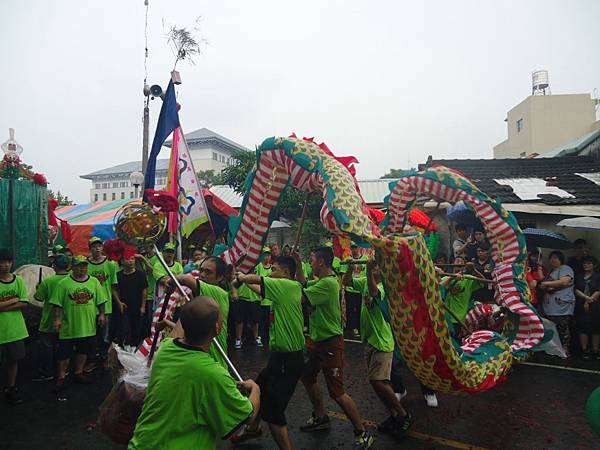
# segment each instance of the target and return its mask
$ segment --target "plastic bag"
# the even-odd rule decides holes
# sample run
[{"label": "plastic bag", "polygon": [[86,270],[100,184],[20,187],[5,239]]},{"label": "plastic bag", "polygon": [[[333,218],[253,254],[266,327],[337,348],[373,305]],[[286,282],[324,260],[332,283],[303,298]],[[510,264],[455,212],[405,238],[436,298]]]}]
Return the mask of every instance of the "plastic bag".
[{"label": "plastic bag", "polygon": [[128,352],[113,344],[110,353],[113,377],[117,380],[111,391],[101,405],[98,423],[101,430],[114,442],[120,444],[127,444],[131,438],[138,418],[141,412],[146,393],[150,372],[147,366],[147,361],[141,354]]},{"label": "plastic bag", "polygon": [[551,332],[552,336],[548,341],[542,343],[539,348],[547,354],[560,357],[560,358],[565,359],[567,358],[567,354],[565,352],[561,343],[559,335],[555,324],[551,321],[547,319],[542,317],[542,319],[546,335]]}]

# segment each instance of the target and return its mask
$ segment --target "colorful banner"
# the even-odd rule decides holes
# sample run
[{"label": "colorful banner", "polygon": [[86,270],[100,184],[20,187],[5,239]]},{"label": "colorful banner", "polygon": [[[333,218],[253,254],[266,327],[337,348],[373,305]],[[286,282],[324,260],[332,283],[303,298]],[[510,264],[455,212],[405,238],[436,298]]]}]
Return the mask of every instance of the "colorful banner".
[{"label": "colorful banner", "polygon": [[178,183],[179,187],[178,197],[179,201],[180,225],[181,234],[185,238],[189,237],[194,230],[202,224],[210,221],[208,211],[197,176],[184,135],[180,126],[180,128],[174,132],[173,146],[173,151],[178,153],[179,167]]}]

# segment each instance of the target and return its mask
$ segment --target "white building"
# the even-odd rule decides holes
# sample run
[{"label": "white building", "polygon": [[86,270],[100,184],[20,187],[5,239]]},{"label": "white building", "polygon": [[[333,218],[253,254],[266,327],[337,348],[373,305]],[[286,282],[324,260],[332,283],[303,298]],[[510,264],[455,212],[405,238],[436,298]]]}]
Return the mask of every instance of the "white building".
[{"label": "white building", "polygon": [[[223,168],[232,163],[232,155],[240,151],[249,151],[248,149],[206,128],[203,128],[184,135],[194,163],[195,171],[213,170],[217,174],[221,172]],[[132,172],[142,170],[141,161],[132,161],[127,163],[114,166],[80,176],[81,178],[91,180],[90,198],[91,202],[116,200],[121,199],[131,199],[136,196],[135,187],[130,184],[129,177]],[[166,184],[169,159],[157,159],[155,185],[157,189],[164,188]],[[166,141],[164,145],[170,148],[172,141]]]}]

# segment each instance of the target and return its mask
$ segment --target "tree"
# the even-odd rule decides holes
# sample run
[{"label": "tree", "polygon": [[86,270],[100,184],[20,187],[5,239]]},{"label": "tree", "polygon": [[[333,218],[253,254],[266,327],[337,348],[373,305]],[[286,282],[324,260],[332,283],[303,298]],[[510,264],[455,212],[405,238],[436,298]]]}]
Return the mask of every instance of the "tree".
[{"label": "tree", "polygon": [[[307,211],[301,235],[301,245],[304,249],[316,245],[323,240],[331,237],[331,235],[323,226],[320,221],[320,213],[323,203],[322,195],[316,193],[308,195]],[[221,174],[221,182],[230,186],[239,194],[245,194],[245,183],[249,173],[255,169],[256,165],[256,152],[240,152],[233,155],[233,159],[234,163],[223,170]],[[286,191],[281,198],[276,216],[282,215],[291,221],[296,222],[292,228],[294,235],[296,235],[302,213],[304,202],[307,197],[306,194],[290,187]]]},{"label": "tree", "polygon": [[411,168],[409,169],[392,169],[381,177],[379,178],[384,179],[390,178],[391,179],[397,178],[400,178],[405,170],[415,170],[415,168]]},{"label": "tree", "polygon": [[59,190],[56,194],[51,190],[48,190],[48,194],[51,198],[55,199],[58,203],[58,206],[68,206],[73,205],[73,201],[68,198],[68,196],[63,196]]},{"label": "tree", "polygon": [[256,162],[256,156],[255,152],[250,152],[242,151],[240,152],[236,152],[232,157],[233,163],[222,170],[220,176],[222,184],[226,184],[233,188],[236,193],[241,194],[245,194],[244,186],[248,173],[252,171]]},{"label": "tree", "polygon": [[208,188],[217,184],[222,184],[220,175],[215,173],[215,172],[212,168],[207,170],[201,170],[197,172],[198,180],[201,186]]}]

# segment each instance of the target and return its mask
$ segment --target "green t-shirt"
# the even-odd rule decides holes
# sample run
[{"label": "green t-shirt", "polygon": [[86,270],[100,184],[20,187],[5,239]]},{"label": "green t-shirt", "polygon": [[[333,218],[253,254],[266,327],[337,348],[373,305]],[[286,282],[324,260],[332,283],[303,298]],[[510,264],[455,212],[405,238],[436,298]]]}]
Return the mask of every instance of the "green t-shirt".
[{"label": "green t-shirt", "polygon": [[88,257],[89,264],[88,267],[88,275],[97,279],[99,282],[103,291],[103,297],[106,301],[104,314],[112,314],[112,286],[117,284],[117,273],[119,269],[117,263],[106,258],[102,263],[92,263]]},{"label": "green t-shirt", "polygon": [[[159,280],[164,277],[169,275],[158,259],[153,266],[153,277],[156,283]],[[183,273],[183,268],[180,262],[174,261],[172,265],[169,266],[169,268],[174,275],[179,275]]]},{"label": "green t-shirt", "polygon": [[[154,277],[153,272],[151,273],[146,272],[147,284],[148,284],[147,293],[147,301],[154,301],[155,286],[157,281]],[[155,264],[159,262],[158,257],[154,255],[146,258],[153,268]]]},{"label": "green t-shirt", "polygon": [[106,292],[95,277],[89,276],[83,281],[77,281],[72,276],[68,276],[59,282],[56,287],[50,300],[50,304],[62,308],[61,321],[61,326],[59,332],[59,339],[70,339],[94,336],[96,333],[96,318],[98,311],[98,306],[107,303]]},{"label": "green t-shirt", "polygon": [[335,273],[339,275],[347,272],[348,268],[348,265],[344,264],[342,266],[340,258],[336,256],[334,256],[332,263],[332,267]]},{"label": "green t-shirt", "polygon": [[217,438],[226,439],[251,415],[253,410],[251,402],[241,394],[230,374],[207,353],[171,339],[166,339],[160,346],[153,364],[144,404],[132,438],[127,450],[185,450],[190,449],[215,450]]},{"label": "green t-shirt", "polygon": [[246,284],[242,284],[237,290],[238,291],[238,295],[241,300],[249,302],[253,302],[260,301],[261,299],[260,295],[255,292],[251,289]]},{"label": "green t-shirt", "polygon": [[362,296],[360,320],[360,332],[363,343],[367,343],[379,351],[384,352],[393,352],[394,348],[394,340],[390,324],[385,319],[379,304],[381,302],[385,302],[385,294],[382,282],[377,285],[379,292],[378,298],[373,297],[369,292],[367,280],[366,276],[359,278],[353,278],[353,286]]},{"label": "green t-shirt", "polygon": [[[256,275],[263,277],[267,277],[271,274],[272,268],[270,265],[267,269],[262,263],[260,263],[255,267],[255,271]],[[261,306],[270,306],[272,303],[271,299],[267,298],[262,298],[261,301]]]},{"label": "green t-shirt", "polygon": [[[28,336],[26,325],[21,310],[15,310],[0,313],[0,344],[4,344],[24,339]],[[23,279],[19,276],[13,274],[14,278],[9,282],[0,281],[0,302],[6,301],[12,298],[17,298],[23,302],[29,302],[27,290]]]},{"label": "green t-shirt", "polygon": [[[352,276],[354,278],[359,278],[366,277],[366,264],[357,264]],[[358,291],[353,287],[348,286],[345,288],[346,292],[355,293],[363,293],[360,291]],[[357,259],[363,261],[369,260],[367,255],[363,255]],[[346,265],[347,269],[346,271],[350,269],[350,265]]]},{"label": "green t-shirt", "polygon": [[302,286],[298,281],[281,278],[262,277],[262,282],[264,297],[268,297],[272,301],[271,310],[271,321],[269,335],[269,346],[272,351],[283,352],[293,352],[303,350],[305,342],[303,331],[304,322],[303,317],[301,299],[302,301]]},{"label": "green t-shirt", "polygon": [[303,290],[303,294],[314,308],[310,314],[309,321],[310,338],[314,341],[321,341],[333,336],[342,335],[341,320],[341,313],[339,296],[340,288],[338,277],[334,274],[317,280],[313,280],[309,281],[307,287]]},{"label": "green t-shirt", "polygon": [[[468,312],[473,306],[472,294],[478,289],[484,286],[481,282],[469,279],[462,279],[454,283],[450,280],[451,287],[446,289],[446,296],[444,300],[449,310],[451,310],[460,320],[464,321]],[[451,321],[456,324],[456,320],[450,314]],[[443,282],[448,277],[442,279]]]},{"label": "green t-shirt", "polygon": [[[222,330],[216,338],[226,354],[228,347],[227,343],[228,331],[229,296],[225,290],[218,286],[209,284],[198,279],[198,295],[208,296],[214,299],[219,305],[223,318]],[[210,353],[216,361],[228,370],[228,366],[225,360],[214,345],[211,345]]]},{"label": "green t-shirt", "polygon": [[302,268],[305,279],[308,280],[312,279],[312,268],[310,264],[310,263],[304,261],[303,263],[302,261]]},{"label": "green t-shirt", "polygon": [[50,301],[55,290],[59,282],[69,275],[68,273],[64,274],[59,274],[53,275],[42,280],[42,281],[38,286],[34,298],[43,303],[42,313],[38,330],[45,333],[54,333],[53,322],[52,308]]}]

